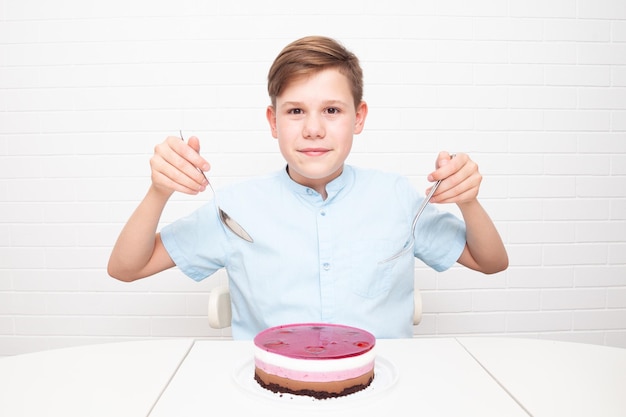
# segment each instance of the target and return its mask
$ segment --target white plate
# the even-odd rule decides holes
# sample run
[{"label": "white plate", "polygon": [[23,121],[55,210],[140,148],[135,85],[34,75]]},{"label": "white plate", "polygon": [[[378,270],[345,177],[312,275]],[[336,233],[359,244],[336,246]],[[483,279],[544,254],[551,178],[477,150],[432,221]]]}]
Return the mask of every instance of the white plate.
[{"label": "white plate", "polygon": [[371,384],[366,388],[355,393],[340,397],[324,399],[318,399],[308,396],[279,393],[275,393],[260,386],[254,378],[254,359],[248,359],[237,365],[232,373],[235,383],[246,392],[258,398],[291,405],[310,405],[313,403],[318,404],[323,407],[329,406],[334,407],[346,405],[348,406],[353,405],[355,401],[360,403],[364,400],[371,399],[376,397],[388,390],[397,382],[398,377],[398,373],[393,363],[381,356],[377,356],[375,362],[375,367],[374,378]]}]

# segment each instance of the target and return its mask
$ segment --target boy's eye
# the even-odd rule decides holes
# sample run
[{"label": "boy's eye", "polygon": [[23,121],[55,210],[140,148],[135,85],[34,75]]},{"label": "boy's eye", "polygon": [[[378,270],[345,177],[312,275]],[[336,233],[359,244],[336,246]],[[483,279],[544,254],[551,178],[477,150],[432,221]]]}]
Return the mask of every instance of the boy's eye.
[{"label": "boy's eye", "polygon": [[289,114],[299,115],[304,113],[303,112],[302,109],[296,108],[289,110]]},{"label": "boy's eye", "polygon": [[326,112],[332,115],[337,114],[341,111],[339,109],[334,107],[331,107],[327,109],[326,108]]}]

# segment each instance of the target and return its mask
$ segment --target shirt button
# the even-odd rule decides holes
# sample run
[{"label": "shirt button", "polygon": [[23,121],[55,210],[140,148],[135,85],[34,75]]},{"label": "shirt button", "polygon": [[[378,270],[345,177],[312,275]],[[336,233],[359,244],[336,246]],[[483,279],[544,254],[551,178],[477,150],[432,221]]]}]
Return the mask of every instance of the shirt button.
[{"label": "shirt button", "polygon": [[328,263],[323,263],[323,265],[322,266],[325,271],[328,271],[330,268],[330,264]]},{"label": "shirt button", "polygon": [[326,212],[323,210],[321,210],[320,213],[321,216],[326,216]]},{"label": "shirt button", "polygon": [[313,190],[309,188],[306,189],[307,194],[311,195],[312,193],[313,195]]}]

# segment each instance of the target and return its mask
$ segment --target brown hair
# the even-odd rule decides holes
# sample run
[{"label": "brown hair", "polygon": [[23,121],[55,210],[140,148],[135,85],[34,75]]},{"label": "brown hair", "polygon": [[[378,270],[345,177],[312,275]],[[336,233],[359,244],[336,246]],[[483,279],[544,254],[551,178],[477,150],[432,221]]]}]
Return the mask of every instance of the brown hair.
[{"label": "brown hair", "polygon": [[347,78],[351,86],[355,107],[361,102],[363,94],[363,74],[357,56],[349,51],[345,47],[335,40],[327,37],[317,36],[308,36],[295,41],[286,46],[275,59],[268,73],[268,92],[274,107],[276,103],[276,97],[280,95],[290,82],[299,77],[308,76],[329,68],[335,68]]}]

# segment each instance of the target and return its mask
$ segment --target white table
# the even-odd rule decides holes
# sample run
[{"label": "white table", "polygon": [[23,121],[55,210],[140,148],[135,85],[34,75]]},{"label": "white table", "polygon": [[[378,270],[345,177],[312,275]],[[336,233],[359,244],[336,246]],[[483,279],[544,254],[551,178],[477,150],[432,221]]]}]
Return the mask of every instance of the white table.
[{"label": "white table", "polygon": [[626,417],[626,349],[614,348],[596,345],[527,339],[503,338],[462,338],[458,339],[492,376],[534,417],[551,417],[555,416],[582,417],[596,416],[609,417]]},{"label": "white table", "polygon": [[60,416],[65,417],[132,417],[147,416],[155,403],[193,344],[193,339],[168,340],[112,343],[53,350],[14,356],[0,359],[0,417],[10,417]]},{"label": "white table", "polygon": [[238,415],[238,411],[272,416],[313,415],[355,415],[383,417],[390,415],[441,416],[531,416],[535,417],[626,416],[626,350],[601,346],[530,339],[465,337],[461,338],[426,338],[378,341],[377,376],[370,388],[347,397],[325,400],[274,394],[260,388],[252,378],[252,341],[197,340],[185,339],[103,344],[55,350],[0,359],[0,417],[58,416],[69,417],[183,417],[206,416],[225,411],[230,415]]},{"label": "white table", "polygon": [[489,375],[454,338],[432,339],[377,340],[378,362],[392,364],[397,374],[397,380],[394,385],[388,388],[384,385],[372,390],[336,399],[323,400],[285,395],[281,397],[260,388],[253,379],[253,366],[251,360],[253,353],[251,342],[211,341],[197,341],[170,384],[152,411],[150,417],[199,416],[205,417],[221,409],[229,415],[263,415],[280,416],[307,415],[342,416],[351,415],[370,416],[401,415],[430,416],[489,416],[506,417],[527,416],[523,409]]}]

